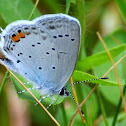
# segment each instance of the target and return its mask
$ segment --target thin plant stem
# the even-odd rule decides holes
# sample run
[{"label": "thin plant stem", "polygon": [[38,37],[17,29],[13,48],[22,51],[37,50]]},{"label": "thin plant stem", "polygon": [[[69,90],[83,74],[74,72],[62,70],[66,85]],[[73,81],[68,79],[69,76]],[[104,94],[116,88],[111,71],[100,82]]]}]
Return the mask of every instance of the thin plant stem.
[{"label": "thin plant stem", "polygon": [[39,0],[36,0],[35,6],[34,7],[28,19],[30,20],[37,6],[39,2]]},{"label": "thin plant stem", "polygon": [[73,81],[72,77],[70,78],[72,89],[75,100],[76,101],[78,110],[81,118],[83,122],[84,123],[85,123],[85,119],[83,117],[80,109],[78,105],[78,101],[75,90],[73,85]]}]

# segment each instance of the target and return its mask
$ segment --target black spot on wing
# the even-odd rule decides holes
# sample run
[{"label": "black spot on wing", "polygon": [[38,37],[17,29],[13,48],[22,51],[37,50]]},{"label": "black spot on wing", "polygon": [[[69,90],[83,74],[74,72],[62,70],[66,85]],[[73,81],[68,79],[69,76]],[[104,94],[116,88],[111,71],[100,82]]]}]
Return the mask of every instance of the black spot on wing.
[{"label": "black spot on wing", "polygon": [[46,52],[46,54],[49,54],[49,52]]},{"label": "black spot on wing", "polygon": [[54,65],[52,68],[53,69],[55,69]]},{"label": "black spot on wing", "polygon": [[58,37],[63,37],[63,35],[58,35]]},{"label": "black spot on wing", "polygon": [[35,45],[32,45],[32,47],[35,47]]},{"label": "black spot on wing", "polygon": [[69,37],[69,35],[67,34],[64,36]]},{"label": "black spot on wing", "polygon": [[40,71],[42,68],[43,67],[39,67]]},{"label": "black spot on wing", "polygon": [[55,48],[52,48],[52,50],[55,50]]},{"label": "black spot on wing", "polygon": [[17,63],[20,63],[22,61],[18,60],[17,59]]},{"label": "black spot on wing", "polygon": [[74,41],[76,39],[71,39],[71,41]]}]

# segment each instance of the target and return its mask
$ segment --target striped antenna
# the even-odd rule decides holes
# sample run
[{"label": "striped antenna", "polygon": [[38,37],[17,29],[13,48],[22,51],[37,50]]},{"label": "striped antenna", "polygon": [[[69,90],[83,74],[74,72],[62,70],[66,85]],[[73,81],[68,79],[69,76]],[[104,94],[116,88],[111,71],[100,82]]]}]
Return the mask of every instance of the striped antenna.
[{"label": "striped antenna", "polygon": [[[110,78],[108,77],[100,77],[102,78],[97,78],[86,80],[73,83],[73,85],[78,84],[80,84],[86,82],[90,82],[91,81],[103,79],[103,80],[108,79]],[[64,87],[72,86],[71,85],[71,84],[68,85]]]}]

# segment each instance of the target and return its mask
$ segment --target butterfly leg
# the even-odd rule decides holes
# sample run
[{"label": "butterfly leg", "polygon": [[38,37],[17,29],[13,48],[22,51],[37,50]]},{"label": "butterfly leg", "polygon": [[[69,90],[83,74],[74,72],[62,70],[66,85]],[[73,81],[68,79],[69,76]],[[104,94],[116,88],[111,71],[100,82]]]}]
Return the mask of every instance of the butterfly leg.
[{"label": "butterfly leg", "polygon": [[48,105],[46,109],[50,109],[48,108],[53,104],[55,104],[53,103],[57,100],[52,96],[53,101],[50,105],[49,103],[49,107]]},{"label": "butterfly leg", "polygon": [[[41,89],[40,88],[42,87],[35,87],[31,88],[28,88],[28,90]],[[22,90],[24,91],[16,92],[19,94],[26,92],[27,90]]]},{"label": "butterfly leg", "polygon": [[29,84],[31,83],[29,82],[25,82],[27,83],[23,83],[24,85]]},{"label": "butterfly leg", "polygon": [[[40,99],[39,102],[40,102],[44,99],[48,98],[49,97],[53,95],[51,94],[49,94],[45,96]],[[36,106],[38,103],[38,102],[34,105]]]}]

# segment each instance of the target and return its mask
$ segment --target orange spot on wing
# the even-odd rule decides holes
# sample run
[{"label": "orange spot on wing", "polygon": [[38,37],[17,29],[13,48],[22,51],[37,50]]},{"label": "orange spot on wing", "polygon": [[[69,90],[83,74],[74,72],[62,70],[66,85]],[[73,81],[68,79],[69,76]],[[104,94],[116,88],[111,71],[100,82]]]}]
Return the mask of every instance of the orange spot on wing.
[{"label": "orange spot on wing", "polygon": [[20,38],[20,34],[19,33],[16,35],[19,39]]},{"label": "orange spot on wing", "polygon": [[14,37],[10,38],[15,42],[16,42]]},{"label": "orange spot on wing", "polygon": [[16,42],[20,41],[20,38],[18,36],[14,36],[13,38],[12,36],[12,39],[15,43]]},{"label": "orange spot on wing", "polygon": [[24,34],[21,32],[17,34],[17,37],[21,38],[25,38],[25,34]]},{"label": "orange spot on wing", "polygon": [[20,38],[17,36],[13,37],[15,38],[16,42],[20,41]]},{"label": "orange spot on wing", "polygon": [[11,38],[14,42],[16,42],[20,41],[20,38],[25,38],[25,34],[21,32],[20,31],[17,35],[13,34]]},{"label": "orange spot on wing", "polygon": [[25,34],[21,32],[19,34],[21,38],[25,38]]},{"label": "orange spot on wing", "polygon": [[30,33],[31,32],[26,32],[26,35],[29,35]]}]

